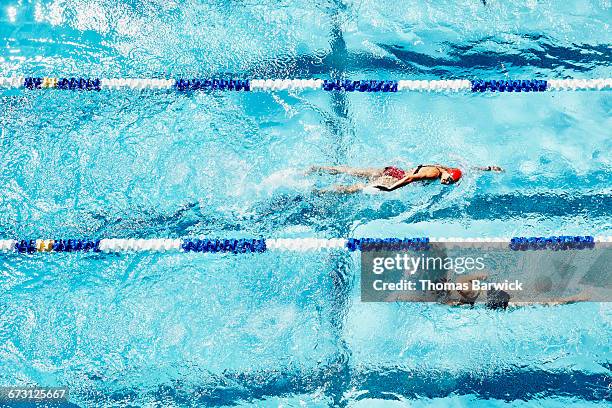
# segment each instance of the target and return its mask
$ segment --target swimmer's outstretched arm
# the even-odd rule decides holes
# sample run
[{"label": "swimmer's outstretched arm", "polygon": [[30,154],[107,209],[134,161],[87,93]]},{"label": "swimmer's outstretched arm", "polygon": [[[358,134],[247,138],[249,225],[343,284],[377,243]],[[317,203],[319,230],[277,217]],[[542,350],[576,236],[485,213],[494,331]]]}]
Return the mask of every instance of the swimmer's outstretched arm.
[{"label": "swimmer's outstretched arm", "polygon": [[549,301],[539,302],[510,302],[509,305],[514,307],[518,307],[530,305],[555,306],[591,301],[592,298],[589,293],[583,291],[576,295],[565,297],[558,298],[554,298]]},{"label": "swimmer's outstretched arm", "polygon": [[389,192],[409,184],[415,181],[416,181],[428,178],[423,176],[417,175],[407,175],[390,186],[378,185],[374,185],[374,187],[382,191],[386,191]]},{"label": "swimmer's outstretched arm", "polygon": [[587,291],[583,291],[576,295],[566,297],[554,298],[548,301],[539,301],[531,302],[533,301],[519,302],[509,302],[509,307],[515,308],[519,308],[529,306],[556,306],[565,305],[583,302],[587,302],[592,301],[592,295]]}]

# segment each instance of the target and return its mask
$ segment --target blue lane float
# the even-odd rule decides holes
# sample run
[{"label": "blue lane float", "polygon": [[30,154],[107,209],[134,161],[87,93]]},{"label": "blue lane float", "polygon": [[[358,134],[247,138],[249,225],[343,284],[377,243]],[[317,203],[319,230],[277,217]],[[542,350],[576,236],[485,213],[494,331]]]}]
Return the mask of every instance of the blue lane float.
[{"label": "blue lane float", "polygon": [[552,237],[515,237],[511,239],[510,246],[511,249],[516,251],[535,250],[557,250],[580,249],[591,249],[595,247],[595,237],[591,236],[554,236]]},{"label": "blue lane float", "polygon": [[366,251],[387,250],[391,251],[396,250],[411,250],[415,251],[428,250],[430,247],[429,242],[429,238],[425,237],[421,238],[353,238],[349,238],[347,241],[346,246],[349,251]]},{"label": "blue lane float", "polygon": [[51,88],[63,90],[101,91],[101,80],[98,78],[57,78],[25,77],[23,83],[23,87],[29,89],[44,89]]},{"label": "blue lane float", "polygon": [[543,92],[547,90],[547,80],[471,80],[471,91],[474,92]]},{"label": "blue lane float", "polygon": [[227,80],[223,79],[182,79],[176,80],[175,88],[180,91],[199,91],[197,90],[210,91],[220,90],[223,91],[250,91],[250,82],[247,78],[246,80],[234,79]]},{"label": "blue lane float", "polygon": [[101,80],[97,78],[92,79],[78,78],[60,78],[57,83],[57,89],[68,90],[74,90],[101,91]]},{"label": "blue lane float", "polygon": [[612,89],[612,78],[576,79],[503,79],[499,80],[471,79],[432,80],[374,79],[339,79],[335,80],[314,78],[306,79],[263,79],[241,78],[127,78],[51,77],[16,77],[0,77],[0,89],[28,89],[32,90],[51,89],[81,91],[120,90],[174,90],[179,92],[198,91],[241,91],[245,92],[260,91],[272,92],[286,90],[298,91],[303,90],[320,90],[328,92],[358,92],[393,93],[401,91],[432,92],[453,92],[490,93],[518,92],[522,93],[569,90],[577,91],[584,90],[596,91]]},{"label": "blue lane float", "polygon": [[379,80],[338,80],[334,81],[328,80],[324,80],[322,89],[325,91],[370,92],[398,92],[398,82],[389,80],[385,81]]},{"label": "blue lane float", "polygon": [[21,253],[48,252],[85,252],[89,251],[94,252],[100,252],[100,240],[72,239],[65,240],[59,239],[61,240],[20,240],[15,242],[14,247],[15,251]]},{"label": "blue lane float", "polygon": [[198,239],[48,239],[0,239],[0,251],[28,254],[40,252],[128,252],[132,251],[218,253],[259,253],[276,250],[305,252],[309,251],[338,250],[351,252],[362,251],[427,251],[435,244],[468,244],[478,247],[490,244],[497,248],[508,248],[515,251],[548,250],[581,250],[595,248],[597,244],[612,243],[612,237],[576,236],[553,236],[545,237],[481,238],[434,238],[428,237],[406,238],[282,238]]},{"label": "blue lane float", "polygon": [[183,241],[181,248],[186,252],[209,252],[213,253],[220,252],[242,253],[253,252],[262,252],[266,251],[266,243],[264,239],[227,239],[223,240],[217,239],[188,239]]}]

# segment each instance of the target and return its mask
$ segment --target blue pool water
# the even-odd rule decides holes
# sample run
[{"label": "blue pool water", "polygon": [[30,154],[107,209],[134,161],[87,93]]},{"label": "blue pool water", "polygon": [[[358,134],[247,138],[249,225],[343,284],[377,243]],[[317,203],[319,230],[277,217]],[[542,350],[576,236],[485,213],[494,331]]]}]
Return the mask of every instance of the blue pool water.
[{"label": "blue pool water", "polygon": [[[418,236],[611,235],[612,100],[607,92],[484,95],[327,93],[321,92],[229,93],[4,91],[0,96],[0,237],[277,237]],[[75,406],[505,406],[610,405],[612,306],[604,303],[585,303],[554,308],[532,307],[506,313],[418,304],[366,304],[359,301],[359,256],[355,255],[274,253],[248,255],[158,254],[56,254],[0,256],[0,385],[68,385]],[[450,79],[455,78],[591,78],[612,76],[608,0],[451,2],[318,1],[196,2],[36,1],[2,0],[0,10],[0,76],[199,77],[230,75],[258,78]],[[300,176],[312,164],[389,165],[407,166],[421,162],[442,162],[465,167],[496,164],[509,170],[502,175],[468,172],[459,186],[410,186],[388,194],[334,197],[311,194],[312,187],[333,183],[333,178]]]}]

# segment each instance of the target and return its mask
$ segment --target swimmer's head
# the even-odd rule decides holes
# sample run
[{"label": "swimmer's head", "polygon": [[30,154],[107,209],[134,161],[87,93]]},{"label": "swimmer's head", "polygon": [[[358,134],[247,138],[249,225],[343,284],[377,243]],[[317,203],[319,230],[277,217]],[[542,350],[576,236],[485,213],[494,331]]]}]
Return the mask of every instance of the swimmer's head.
[{"label": "swimmer's head", "polygon": [[510,296],[507,292],[500,290],[491,290],[487,292],[487,297],[486,308],[494,310],[507,309],[509,304]]},{"label": "swimmer's head", "polygon": [[452,184],[458,182],[462,176],[462,173],[460,169],[456,168],[449,168],[445,170],[444,170],[442,174],[440,179],[442,184]]}]

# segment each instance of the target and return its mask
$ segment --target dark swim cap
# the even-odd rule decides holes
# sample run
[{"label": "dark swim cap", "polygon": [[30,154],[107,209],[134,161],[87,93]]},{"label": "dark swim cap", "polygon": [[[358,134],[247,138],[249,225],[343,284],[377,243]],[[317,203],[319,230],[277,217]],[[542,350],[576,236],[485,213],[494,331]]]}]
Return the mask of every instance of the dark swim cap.
[{"label": "dark swim cap", "polygon": [[510,296],[507,292],[500,290],[491,290],[487,292],[487,298],[486,307],[493,310],[504,309],[504,310],[508,307]]}]

